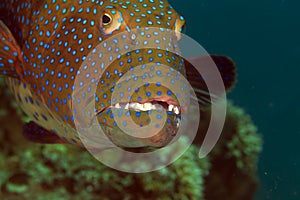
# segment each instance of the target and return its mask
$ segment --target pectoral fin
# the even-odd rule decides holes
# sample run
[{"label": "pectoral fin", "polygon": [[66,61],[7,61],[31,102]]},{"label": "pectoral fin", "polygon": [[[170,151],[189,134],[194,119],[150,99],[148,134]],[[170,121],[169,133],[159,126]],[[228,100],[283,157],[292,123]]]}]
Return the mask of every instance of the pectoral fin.
[{"label": "pectoral fin", "polygon": [[55,133],[53,131],[49,131],[40,126],[33,122],[28,122],[30,123],[26,123],[23,127],[23,136],[27,139],[32,142],[46,144],[47,144],[66,143]]},{"label": "pectoral fin", "polygon": [[186,75],[196,94],[198,101],[202,106],[206,106],[211,104],[211,96],[215,94],[210,94],[210,93],[206,84],[204,76],[200,74],[198,70],[192,65],[195,64],[203,70],[212,70],[209,68],[214,67],[212,61],[214,62],[220,74],[223,81],[224,86],[227,92],[233,87],[236,81],[236,69],[235,65],[232,60],[225,56],[211,55],[209,56],[204,56],[194,57],[189,59],[185,61],[186,71]]}]

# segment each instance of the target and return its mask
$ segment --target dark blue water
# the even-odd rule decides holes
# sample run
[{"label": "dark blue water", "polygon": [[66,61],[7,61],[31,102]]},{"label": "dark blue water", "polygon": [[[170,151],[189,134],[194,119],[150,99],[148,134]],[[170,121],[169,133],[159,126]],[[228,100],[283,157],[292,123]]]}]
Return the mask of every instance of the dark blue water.
[{"label": "dark blue water", "polygon": [[300,0],[194,0],[186,1],[170,0],[171,4],[187,19],[187,35],[197,40],[209,53],[227,55],[234,59],[238,67],[239,81],[234,90],[229,96],[236,104],[244,108],[252,117],[264,139],[264,148],[260,158],[258,169],[261,183],[256,199],[288,200],[300,198],[300,105],[300,83]]}]

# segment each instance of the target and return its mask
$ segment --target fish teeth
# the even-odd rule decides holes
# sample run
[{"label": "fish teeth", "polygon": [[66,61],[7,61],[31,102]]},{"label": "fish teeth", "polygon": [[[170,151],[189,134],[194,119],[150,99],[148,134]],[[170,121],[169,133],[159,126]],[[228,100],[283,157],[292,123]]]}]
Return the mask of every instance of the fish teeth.
[{"label": "fish teeth", "polygon": [[137,109],[137,103],[130,103],[129,106],[129,108],[136,109]]},{"label": "fish teeth", "polygon": [[174,108],[175,115],[176,113],[178,116],[179,112],[179,109],[176,105]]},{"label": "fish teeth", "polygon": [[147,110],[151,110],[152,108],[152,104],[150,103],[145,103],[144,105],[144,109]]},{"label": "fish teeth", "polygon": [[169,105],[168,110],[169,111],[173,111],[174,106],[173,105]]},{"label": "fish teeth", "polygon": [[172,111],[177,115],[179,115],[179,108],[178,107],[173,105],[169,105],[168,110],[168,111]]},{"label": "fish teeth", "polygon": [[129,108],[129,104],[128,102],[125,106],[125,109],[128,109]]},{"label": "fish teeth", "polygon": [[[141,104],[136,102],[132,102],[134,103],[126,103],[128,104],[122,103],[116,103],[114,107],[118,109],[122,108],[127,109],[132,109],[138,111],[143,111],[156,110],[160,110],[164,108],[159,104],[153,104],[148,102],[148,103]],[[179,107],[173,105],[169,105],[168,107],[168,111],[171,111],[176,114],[180,114],[180,110]]]},{"label": "fish teeth", "polygon": [[141,110],[143,110],[143,105],[138,103],[136,103],[136,109]]},{"label": "fish teeth", "polygon": [[171,111],[178,115],[180,112],[179,108],[178,107],[173,105],[169,105],[168,110],[169,111]]},{"label": "fish teeth", "polygon": [[129,106],[129,108],[131,108],[135,110],[139,110],[137,111],[142,110],[143,112],[143,105],[139,103],[130,103]]}]

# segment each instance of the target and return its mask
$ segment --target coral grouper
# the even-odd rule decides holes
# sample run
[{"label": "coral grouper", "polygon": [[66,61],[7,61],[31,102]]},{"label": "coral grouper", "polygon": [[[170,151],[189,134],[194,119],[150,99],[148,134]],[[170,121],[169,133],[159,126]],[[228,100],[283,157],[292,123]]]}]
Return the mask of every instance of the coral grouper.
[{"label": "coral grouper", "polygon": [[[74,114],[80,111],[72,109],[75,101],[83,111],[88,106],[85,102],[95,102],[94,110],[88,110],[82,118],[85,120],[94,119],[98,121],[107,137],[118,146],[127,148],[144,147],[163,147],[171,141],[180,125],[180,117],[183,110],[179,104],[179,98],[185,96],[184,91],[180,94],[175,94],[161,83],[161,76],[166,77],[172,71],[180,73],[189,80],[194,88],[199,102],[204,104],[207,100],[207,88],[203,86],[201,76],[194,72],[194,68],[177,53],[180,34],[185,25],[184,19],[169,4],[166,0],[78,0],[74,1],[66,0],[2,0],[0,4],[0,74],[6,77],[16,99],[27,115],[33,120],[24,126],[23,134],[31,141],[43,143],[70,143],[78,145],[82,145],[75,123]],[[159,118],[159,111],[168,111],[167,122],[161,130],[152,137],[138,138],[126,134],[118,127],[112,110],[117,110],[118,115],[126,117],[131,116],[139,127],[143,127],[149,123],[149,116],[154,113]],[[230,59],[222,56],[212,56],[221,73],[226,90],[235,82],[234,65]],[[149,81],[135,88],[127,87],[118,82],[127,72],[131,72],[133,80],[145,77]],[[142,41],[146,48],[131,50],[124,54],[118,53],[127,49],[130,45]],[[118,96],[120,100],[116,101],[113,97],[114,90],[123,86],[123,91]],[[78,90],[82,92],[80,98],[74,99],[72,95]],[[177,88],[180,82],[172,76],[170,80]],[[165,39],[171,51],[163,50]],[[146,45],[153,41],[157,44],[155,48]],[[96,91],[91,91],[89,85],[97,85]],[[144,70],[142,75],[135,74],[137,69]],[[159,31],[151,32],[150,27],[157,27]],[[76,84],[76,79],[79,74],[83,78]],[[118,38],[111,43],[105,42],[114,37]],[[169,66],[168,71],[161,67],[162,65]],[[164,37],[167,32],[172,33],[168,38]],[[93,55],[96,60],[89,59],[88,55]],[[120,125],[126,126],[125,119]],[[149,129],[149,133],[156,130]]]}]

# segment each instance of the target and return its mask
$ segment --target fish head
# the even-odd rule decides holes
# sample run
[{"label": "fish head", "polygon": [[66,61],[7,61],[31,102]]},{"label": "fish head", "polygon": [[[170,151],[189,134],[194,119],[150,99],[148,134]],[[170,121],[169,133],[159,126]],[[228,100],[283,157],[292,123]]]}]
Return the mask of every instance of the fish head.
[{"label": "fish head", "polygon": [[[103,70],[93,76],[99,84],[97,85],[95,102],[90,108],[95,108],[95,114],[98,122],[106,135],[117,145],[123,147],[163,147],[170,143],[175,137],[180,124],[181,113],[183,110],[182,106],[187,104],[187,97],[186,83],[182,80],[185,73],[184,61],[180,55],[180,50],[178,46],[182,29],[185,23],[184,19],[169,5],[167,1],[136,1],[111,4],[104,7],[101,14],[99,26],[100,32],[107,38],[91,56],[91,60],[86,62],[86,66],[91,66],[93,62],[103,66]],[[88,100],[84,107],[87,108],[90,103]],[[85,120],[89,119],[87,114],[84,114]],[[101,59],[97,62],[99,56],[105,59]],[[84,81],[85,72],[82,76]]]}]

